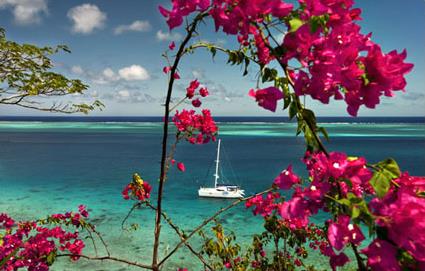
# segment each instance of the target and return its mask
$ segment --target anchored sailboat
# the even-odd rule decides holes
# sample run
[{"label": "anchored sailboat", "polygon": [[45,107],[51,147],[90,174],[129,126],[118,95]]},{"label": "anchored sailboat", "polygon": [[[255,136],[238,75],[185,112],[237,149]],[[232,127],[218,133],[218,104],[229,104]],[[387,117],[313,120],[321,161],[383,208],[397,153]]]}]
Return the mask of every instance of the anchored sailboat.
[{"label": "anchored sailboat", "polygon": [[227,198],[240,198],[244,197],[244,190],[241,190],[238,185],[228,184],[220,184],[218,181],[220,177],[219,174],[220,152],[221,138],[218,141],[217,153],[217,157],[215,161],[216,162],[214,178],[214,187],[200,187],[197,194],[201,197]]}]

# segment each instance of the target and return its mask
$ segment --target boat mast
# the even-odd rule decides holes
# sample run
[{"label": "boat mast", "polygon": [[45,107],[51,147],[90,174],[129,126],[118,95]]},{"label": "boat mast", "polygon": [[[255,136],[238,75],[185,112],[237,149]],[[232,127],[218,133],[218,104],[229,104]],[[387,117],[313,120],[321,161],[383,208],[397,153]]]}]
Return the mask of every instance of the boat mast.
[{"label": "boat mast", "polygon": [[216,168],[214,176],[215,176],[215,183],[214,185],[215,189],[217,187],[217,183],[219,178],[218,172],[219,168],[220,150],[221,139],[219,139],[218,142],[217,153],[217,157],[215,161],[216,163]]}]

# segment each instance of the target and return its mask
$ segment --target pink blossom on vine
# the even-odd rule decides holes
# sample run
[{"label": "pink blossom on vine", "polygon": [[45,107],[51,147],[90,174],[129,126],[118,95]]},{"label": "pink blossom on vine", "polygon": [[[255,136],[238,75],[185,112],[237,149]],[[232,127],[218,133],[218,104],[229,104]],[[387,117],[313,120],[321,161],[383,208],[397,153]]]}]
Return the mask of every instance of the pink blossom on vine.
[{"label": "pink blossom on vine", "polygon": [[[331,152],[328,158],[322,151],[317,153],[306,153],[304,160],[310,175],[313,179],[312,184],[316,186],[316,188],[320,187],[324,182],[328,182],[329,185],[335,186],[339,186],[339,190],[345,195],[349,192],[353,192],[356,196],[360,196],[364,193],[370,194],[374,193],[369,181],[372,176],[372,172],[366,167],[367,162],[363,157],[355,158],[349,158],[346,154],[337,152]],[[343,179],[350,181],[350,185],[346,185],[346,183],[341,181],[334,183],[326,181],[331,177],[335,180]]]},{"label": "pink blossom on vine", "polygon": [[273,112],[277,111],[276,110],[278,100],[283,99],[283,95],[282,91],[275,87],[268,87],[263,89],[259,89],[255,91],[252,88],[249,92],[249,96],[253,97],[258,103],[258,105],[264,108]]},{"label": "pink blossom on vine", "polygon": [[2,228],[9,229],[15,224],[15,221],[6,214],[4,213],[0,213],[0,225]]},{"label": "pink blossom on vine", "polygon": [[178,170],[182,172],[184,172],[186,169],[184,163],[180,162],[178,162],[177,165]]},{"label": "pink blossom on vine", "polygon": [[337,269],[337,267],[341,267],[345,265],[347,263],[351,261],[345,253],[340,253],[338,254],[334,254],[330,256],[330,264],[333,271],[336,271]]},{"label": "pink blossom on vine", "polygon": [[[64,214],[59,214],[53,215],[48,219],[42,222],[29,221],[17,223],[16,227],[10,227],[0,238],[0,259],[2,259],[2,270],[16,270],[21,268],[31,270],[49,270],[48,258],[53,256],[53,260],[58,251],[69,251],[71,260],[78,260],[81,253],[85,246],[84,242],[80,239],[78,231],[72,232],[65,231],[61,226],[50,227],[45,225],[51,222],[57,224],[70,225],[71,220],[76,216],[78,217],[80,213],[69,212]],[[7,222],[8,227],[13,220],[5,214],[0,214],[0,221]],[[82,212],[82,208],[80,208],[79,212]],[[80,222],[77,227],[81,225]],[[54,219],[52,222],[50,219]]]},{"label": "pink blossom on vine", "polygon": [[178,72],[176,72],[173,74],[173,78],[176,79],[176,80],[181,78]]},{"label": "pink blossom on vine", "polygon": [[[386,228],[388,234],[388,238],[400,247],[408,251],[416,260],[425,262],[425,222],[423,218],[425,215],[425,198],[417,194],[418,189],[407,185],[402,185],[401,187],[391,189],[383,199],[375,198],[369,204],[373,212],[377,217],[377,224],[382,227]],[[411,178],[405,174],[400,179],[404,179],[403,181],[395,180],[396,183],[403,183],[410,179],[421,183],[420,179],[422,179],[422,184],[425,178]]]},{"label": "pink blossom on vine", "polygon": [[167,74],[168,73],[170,72],[172,67],[170,66],[165,66],[163,69],[163,73]]},{"label": "pink blossom on vine", "polygon": [[254,34],[254,38],[257,51],[257,56],[259,60],[262,64],[268,64],[273,58],[270,53],[268,46],[269,45],[267,40],[263,37],[261,33],[257,32]]},{"label": "pink blossom on vine", "polygon": [[181,14],[176,10],[172,10],[170,11],[166,9],[161,6],[159,6],[159,10],[162,15],[167,18],[167,23],[170,29],[171,30],[176,27],[180,26],[183,22],[183,18]]},{"label": "pink blossom on vine", "polygon": [[209,92],[207,88],[206,87],[202,87],[201,89],[200,87],[199,94],[203,97],[207,97],[209,94]]},{"label": "pink blossom on vine", "polygon": [[83,217],[88,218],[89,216],[89,214],[87,210],[86,211],[86,206],[84,205],[80,205],[78,206],[79,212]]},{"label": "pink blossom on vine", "polygon": [[258,195],[247,200],[245,204],[246,208],[249,208],[254,207],[253,211],[254,215],[258,215],[259,214],[264,217],[271,215],[273,211],[277,209],[278,205],[274,203],[274,200],[280,197],[280,193],[268,193],[265,198],[261,195]]},{"label": "pink blossom on vine", "polygon": [[200,85],[199,81],[195,79],[196,80],[191,81],[189,85],[186,89],[186,96],[188,99],[192,99],[194,97],[196,89],[200,86]]},{"label": "pink blossom on vine", "polygon": [[175,42],[173,41],[168,45],[170,46],[168,46],[170,50],[174,50],[176,45],[175,46]]},{"label": "pink blossom on vine", "polygon": [[192,105],[197,108],[198,107],[200,107],[202,103],[199,99],[196,99],[192,100]]},{"label": "pink blossom on vine", "polygon": [[361,251],[361,252],[367,256],[367,263],[369,267],[373,270],[380,271],[398,271],[402,270],[398,262],[396,257],[397,253],[397,248],[385,240],[375,239],[369,246]]},{"label": "pink blossom on vine", "polygon": [[[329,103],[331,96],[338,100],[344,99],[347,104],[347,110],[350,115],[356,116],[360,106],[364,105],[369,108],[373,108],[380,103],[380,97],[384,95],[389,97],[393,96],[393,91],[404,89],[406,84],[404,75],[412,69],[413,65],[405,62],[406,52],[399,54],[394,50],[387,54],[382,53],[381,48],[370,40],[371,34],[365,35],[360,32],[360,27],[356,22],[360,17],[360,9],[352,8],[353,0],[342,4],[338,1],[301,0],[301,2],[305,7],[300,18],[304,23],[295,31],[287,34],[282,45],[285,51],[281,61],[285,64],[296,58],[305,69],[298,72],[295,81],[295,91],[297,95],[309,95],[325,104]],[[319,16],[324,14],[330,15],[325,25],[319,26],[311,32],[312,25],[308,21],[314,16]]]},{"label": "pink blossom on vine", "polygon": [[171,30],[176,27],[180,26],[183,22],[183,18],[196,11],[203,11],[208,8],[210,4],[210,0],[173,0],[172,3],[173,5],[171,10],[166,9],[159,5],[159,10],[162,15],[167,18],[167,23],[170,29]]},{"label": "pink blossom on vine", "polygon": [[287,169],[283,170],[279,175],[279,176],[275,178],[274,183],[275,184],[281,189],[286,190],[290,189],[294,184],[300,183],[300,181],[301,181],[299,177],[293,173],[292,169],[292,165],[289,165]]},{"label": "pink blossom on vine", "polygon": [[207,143],[211,140],[215,140],[215,136],[218,130],[218,128],[211,115],[211,112],[207,109],[203,109],[201,114],[197,114],[194,110],[189,110],[183,109],[181,112],[177,111],[173,119],[175,125],[181,136],[182,136],[192,144],[203,144]]},{"label": "pink blossom on vine", "polygon": [[358,226],[355,224],[350,223],[350,217],[346,215],[339,215],[336,222],[331,222],[329,226],[327,235],[330,243],[334,248],[338,250],[342,250],[346,244],[350,243],[358,245],[365,239],[363,234]]},{"label": "pink blossom on vine", "polygon": [[312,214],[309,208],[309,202],[305,199],[297,196],[293,196],[290,200],[286,201],[279,205],[279,213],[282,218],[288,220],[292,223],[303,227],[307,226],[309,222],[309,218]]},{"label": "pink blossom on vine", "polygon": [[152,189],[151,185],[148,182],[144,181],[139,182],[135,181],[134,181],[129,184],[125,186],[122,192],[122,195],[125,200],[130,200],[128,199],[133,198],[140,201],[144,201],[150,198],[150,193]]},{"label": "pink blossom on vine", "polygon": [[239,34],[244,35],[249,34],[253,22],[262,22],[265,16],[270,15],[277,17],[283,17],[288,15],[292,11],[293,5],[279,0],[249,0],[240,2],[236,6],[234,1],[213,0],[213,7],[210,12],[210,13],[214,20],[215,26],[217,32],[222,26],[223,32],[233,35]]}]

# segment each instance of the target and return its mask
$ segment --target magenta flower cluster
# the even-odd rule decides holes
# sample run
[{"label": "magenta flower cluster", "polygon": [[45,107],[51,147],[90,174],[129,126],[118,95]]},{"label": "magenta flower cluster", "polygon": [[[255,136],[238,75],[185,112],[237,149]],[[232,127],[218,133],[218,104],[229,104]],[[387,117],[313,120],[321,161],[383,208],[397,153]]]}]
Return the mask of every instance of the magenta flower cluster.
[{"label": "magenta flower cluster", "polygon": [[[22,268],[35,271],[46,271],[53,262],[56,256],[59,251],[66,251],[71,254],[70,259],[76,261],[79,257],[85,245],[84,241],[80,239],[78,230],[71,232],[64,229],[64,225],[69,225],[73,226],[77,229],[82,227],[85,218],[89,216],[85,206],[79,205],[79,212],[68,212],[64,214],[54,214],[44,221],[36,221],[16,222],[6,214],[0,214],[0,229],[5,230],[0,235],[0,257],[1,261],[0,270],[10,271]],[[53,225],[50,228],[47,224]]]},{"label": "magenta flower cluster", "polygon": [[[409,254],[414,260],[414,264],[408,268],[425,268],[425,222],[423,218],[425,214],[425,178],[409,176],[406,172],[394,180],[390,190],[384,198],[377,197],[370,183],[373,174],[367,167],[367,161],[361,157],[349,157],[343,153],[333,152],[328,156],[321,152],[307,153],[303,160],[309,172],[309,182],[303,183],[301,178],[296,175],[290,166],[279,175],[274,181],[274,185],[283,190],[293,189],[293,194],[288,200],[282,201],[279,193],[271,192],[264,196],[257,196],[247,201],[246,207],[252,207],[255,215],[259,214],[265,217],[275,214],[279,215],[284,223],[288,223],[288,229],[295,230],[308,227],[310,218],[320,211],[329,212],[336,203],[343,203],[334,197],[342,196],[342,199],[356,198],[356,203],[361,204],[359,200],[365,197],[372,198],[364,207],[371,213],[377,227],[384,229],[386,233],[386,237],[379,236],[361,251],[368,259],[368,266],[374,270],[401,270],[405,263],[399,263],[399,254],[401,250]],[[333,269],[346,264],[349,260],[348,256],[343,252],[344,248],[350,245],[360,245],[366,239],[358,223],[353,220],[353,213],[343,208],[336,214],[335,220],[329,220],[327,224],[327,244],[319,247],[322,254],[330,258],[330,264]],[[359,204],[356,208],[362,208]]]},{"label": "magenta flower cluster", "polygon": [[[194,110],[183,109],[182,111],[177,110],[172,120],[177,130],[180,137],[192,144],[203,144],[207,143],[211,140],[215,141],[218,128],[213,118],[209,109],[202,109],[200,113],[198,113]],[[209,91],[206,86],[201,86],[201,83],[196,79],[191,81],[186,89],[186,94],[184,98],[181,102],[186,99],[191,100],[191,104],[195,109],[201,107],[202,103],[200,99],[209,96]],[[178,162],[177,166],[180,171],[185,171],[184,165]]]},{"label": "magenta flower cluster", "polygon": [[[354,0],[299,0],[299,8],[295,9],[293,5],[279,0],[247,0],[243,1],[229,0],[198,1],[174,0],[172,10],[167,10],[160,6],[160,12],[166,17],[170,30],[183,24],[183,18],[194,12],[207,12],[213,18],[216,31],[221,29],[226,34],[237,35],[237,39],[242,47],[247,46],[255,51],[260,63],[267,64],[277,56],[270,51],[271,46],[269,36],[263,33],[262,23],[269,17],[281,19],[285,17],[290,18],[295,17],[295,23],[286,25],[288,33],[284,37],[283,43],[279,45],[284,53],[277,60],[287,68],[295,87],[295,92],[298,96],[307,95],[326,104],[333,98],[337,100],[344,100],[347,105],[347,110],[350,115],[356,116],[360,107],[374,108],[379,104],[381,95],[392,97],[395,91],[404,90],[406,85],[404,76],[412,69],[413,64],[405,63],[406,51],[399,53],[392,51],[388,53],[383,53],[380,46],[371,40],[371,34],[362,34],[357,21],[361,20],[361,9],[353,8]],[[294,68],[288,66],[294,62],[296,59],[300,64],[296,72]],[[270,96],[272,105],[275,98]],[[272,111],[272,107],[264,107]]]},{"label": "magenta flower cluster", "polygon": [[[347,104],[347,110],[350,115],[356,116],[360,106],[364,105],[369,108],[375,108],[380,102],[381,95],[393,97],[393,91],[404,90],[406,82],[403,76],[412,69],[413,64],[404,63],[406,56],[406,50],[399,54],[394,50],[387,54],[383,53],[379,45],[371,41],[371,34],[365,35],[360,32],[360,27],[357,23],[360,18],[361,9],[353,8],[353,0],[347,0],[331,1],[327,0],[302,0],[301,3],[304,9],[299,11],[300,17],[304,24],[295,31],[286,35],[282,45],[287,50],[281,61],[287,64],[293,59],[299,60],[303,68],[294,75],[296,95],[309,95],[325,104],[329,103],[330,98],[344,99]],[[312,31],[311,22],[318,16],[330,16],[325,24]]]}]

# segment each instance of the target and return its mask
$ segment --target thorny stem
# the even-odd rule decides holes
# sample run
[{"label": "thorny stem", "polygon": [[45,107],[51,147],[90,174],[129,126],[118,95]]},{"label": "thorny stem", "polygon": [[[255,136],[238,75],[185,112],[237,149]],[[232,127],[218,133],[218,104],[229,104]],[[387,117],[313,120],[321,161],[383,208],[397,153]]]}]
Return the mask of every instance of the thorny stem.
[{"label": "thorny stem", "polygon": [[201,12],[194,20],[190,26],[188,26],[187,31],[186,37],[180,45],[170,72],[170,76],[167,93],[165,105],[164,117],[163,134],[162,144],[161,167],[160,171],[156,214],[155,221],[153,252],[152,264],[151,269],[155,271],[159,271],[158,259],[158,255],[159,243],[161,227],[162,199],[164,183],[166,178],[166,164],[167,152],[168,130],[170,108],[170,104],[174,81],[175,80],[174,76],[186,46],[189,41],[194,33],[196,29],[198,23],[201,19],[207,15]]},{"label": "thorny stem", "polygon": [[186,97],[185,97],[182,99],[170,109],[169,108],[170,113],[173,111],[188,98]]},{"label": "thorny stem", "polygon": [[60,254],[56,256],[59,257],[78,257],[90,260],[107,261],[111,261],[124,263],[129,265],[147,269],[152,270],[153,270],[152,266],[145,264],[134,262],[127,260],[110,256],[94,257],[89,256],[80,254]]},{"label": "thorny stem", "polygon": [[358,270],[361,271],[366,271],[367,269],[362,258],[361,257],[358,251],[357,246],[352,243],[350,243],[353,251],[355,255],[357,263],[358,263]]},{"label": "thorny stem", "polygon": [[[200,261],[207,267],[211,270],[214,270],[206,261],[200,253],[196,252],[193,248],[187,241],[182,231],[180,231],[179,227],[175,225],[167,215],[164,212],[160,215],[162,215],[164,219],[168,224],[177,234],[184,243],[187,248],[196,256],[197,256]],[[146,205],[153,210],[157,211],[157,208],[152,205],[148,202],[146,202]]]},{"label": "thorny stem", "polygon": [[278,265],[278,270],[281,271],[282,269],[280,260],[279,249],[279,239],[276,235],[274,238],[274,240],[276,253],[276,257]]},{"label": "thorny stem", "polygon": [[105,241],[101,235],[95,228],[92,224],[89,224],[90,229],[93,233],[97,234],[96,235],[99,239],[103,245],[108,256],[110,256],[111,255],[108,247]]},{"label": "thorny stem", "polygon": [[185,237],[185,241],[182,241],[178,243],[174,249],[159,262],[158,266],[160,266],[178,250],[184,243],[186,241],[189,239],[196,233],[222,213],[232,208],[242,202],[246,201],[259,195],[262,195],[272,191],[276,189],[273,187],[263,191],[251,196],[239,199],[235,201],[231,204],[218,210],[216,213],[207,219],[206,219],[197,227],[189,234]]},{"label": "thorny stem", "polygon": [[[202,256],[202,255],[195,251],[191,245],[186,241],[184,235],[180,230],[163,211],[161,214],[164,219],[172,229],[174,229],[177,234],[184,243],[189,250],[196,256],[197,256],[200,261],[207,267],[211,270],[213,270],[213,269],[205,260]],[[145,201],[147,202],[139,202],[133,205],[133,206],[128,213],[122,222],[122,229],[125,229],[124,226],[125,223],[128,219],[134,210],[138,209],[139,208],[143,205],[145,205],[151,209],[157,212],[157,208],[151,204],[152,203]]]}]

